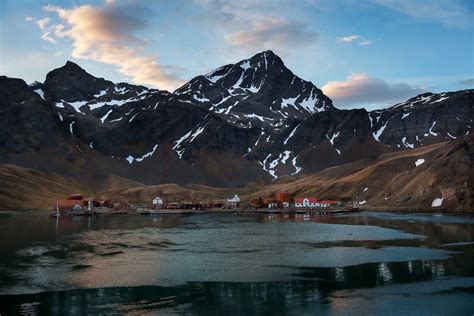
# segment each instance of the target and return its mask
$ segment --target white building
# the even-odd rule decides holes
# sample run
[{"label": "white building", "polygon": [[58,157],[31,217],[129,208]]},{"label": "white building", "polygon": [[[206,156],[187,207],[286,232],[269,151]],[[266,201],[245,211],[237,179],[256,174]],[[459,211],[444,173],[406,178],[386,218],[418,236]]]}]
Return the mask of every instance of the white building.
[{"label": "white building", "polygon": [[312,197],[302,198],[298,197],[294,199],[295,201],[295,207],[319,207],[320,205],[319,200],[318,202],[317,198]]},{"label": "white building", "polygon": [[152,202],[152,204],[158,206],[162,206],[163,204],[163,200],[159,197],[155,197]]},{"label": "white building", "polygon": [[229,197],[228,200],[228,202],[234,203],[238,203],[240,202],[240,198],[237,194],[233,197]]}]

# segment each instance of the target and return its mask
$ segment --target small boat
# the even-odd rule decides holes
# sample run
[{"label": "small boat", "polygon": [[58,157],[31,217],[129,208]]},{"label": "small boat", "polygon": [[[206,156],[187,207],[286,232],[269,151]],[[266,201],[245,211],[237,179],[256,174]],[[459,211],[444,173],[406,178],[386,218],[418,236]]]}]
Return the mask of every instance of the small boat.
[{"label": "small boat", "polygon": [[58,201],[56,201],[56,212],[52,214],[50,214],[50,218],[59,218],[60,216]]}]

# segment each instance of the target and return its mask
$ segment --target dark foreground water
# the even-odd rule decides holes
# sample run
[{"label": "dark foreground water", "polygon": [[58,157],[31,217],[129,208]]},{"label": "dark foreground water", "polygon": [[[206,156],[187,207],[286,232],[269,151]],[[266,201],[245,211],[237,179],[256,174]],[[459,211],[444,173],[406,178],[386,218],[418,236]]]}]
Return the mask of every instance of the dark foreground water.
[{"label": "dark foreground water", "polygon": [[460,216],[361,212],[356,214],[332,216],[283,216],[218,214],[185,216],[176,215],[156,216],[88,217],[49,219],[42,216],[20,216],[0,217],[0,314],[183,314],[255,314],[408,315],[474,315],[474,217]]}]

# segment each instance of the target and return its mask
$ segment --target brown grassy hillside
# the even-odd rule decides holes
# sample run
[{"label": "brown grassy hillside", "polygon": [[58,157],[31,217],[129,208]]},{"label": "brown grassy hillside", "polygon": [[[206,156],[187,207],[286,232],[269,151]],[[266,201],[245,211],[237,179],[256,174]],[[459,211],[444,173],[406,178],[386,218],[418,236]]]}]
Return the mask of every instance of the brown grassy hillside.
[{"label": "brown grassy hillside", "polygon": [[[128,201],[132,203],[148,203],[156,196],[160,196],[169,201],[220,199],[238,193],[245,202],[254,197],[271,197],[277,191],[286,191],[291,193],[293,197],[311,195],[323,199],[351,200],[366,201],[365,206],[410,209],[431,209],[431,203],[436,198],[443,198],[441,209],[455,209],[474,210],[473,192],[474,188],[474,173],[472,167],[474,136],[470,136],[463,139],[441,143],[405,151],[380,155],[376,158],[363,160],[345,165],[329,168],[315,174],[296,177],[285,177],[269,184],[249,184],[242,188],[217,188],[200,185],[192,185],[182,186],[174,184],[145,185],[135,181],[111,175],[106,179],[97,183],[95,187],[87,187],[73,179],[36,171],[12,165],[0,165],[0,210],[4,210],[51,207],[54,200],[72,193],[82,193],[99,198],[110,198],[117,201]],[[423,164],[415,166],[417,159],[425,159]]]},{"label": "brown grassy hillside", "polygon": [[57,175],[44,173],[12,165],[5,164],[0,166],[0,210],[9,210],[39,208],[48,208],[52,207],[54,199],[63,198],[69,194],[78,192],[79,193],[90,194],[89,189],[75,180]]},{"label": "brown grassy hillside", "polygon": [[[474,176],[472,166],[474,136],[462,140],[440,143],[412,150],[382,155],[374,160],[366,160],[326,169],[313,175],[282,179],[255,192],[249,197],[270,196],[277,191],[284,191],[291,192],[293,196],[311,195],[324,199],[336,199],[366,201],[367,206],[399,208],[430,208],[434,198],[443,198],[442,208],[453,209],[457,208],[474,210],[474,202],[472,198],[474,187]],[[420,159],[425,159],[424,163],[416,167],[414,162]]]}]

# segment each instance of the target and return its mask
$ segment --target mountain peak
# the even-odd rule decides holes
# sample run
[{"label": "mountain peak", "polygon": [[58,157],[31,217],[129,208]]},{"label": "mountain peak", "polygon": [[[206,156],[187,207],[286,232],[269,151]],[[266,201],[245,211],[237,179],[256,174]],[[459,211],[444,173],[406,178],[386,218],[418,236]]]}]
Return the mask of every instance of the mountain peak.
[{"label": "mountain peak", "polygon": [[97,78],[87,72],[77,64],[71,61],[67,61],[65,65],[59,68],[53,70],[47,74],[44,84],[45,91],[47,91],[49,96],[54,100],[75,101],[89,99],[95,94],[113,85],[113,83],[102,78]]},{"label": "mountain peak", "polygon": [[291,118],[305,118],[314,113],[333,109],[332,101],[323,94],[321,90],[314,86],[311,82],[305,81],[293,74],[284,64],[281,58],[272,51],[267,50],[233,64],[224,65],[202,76],[197,76],[174,92],[180,100],[191,103],[196,103],[211,110],[220,115],[224,116],[232,122],[244,119],[253,118],[261,123],[270,124],[277,120]]},{"label": "mountain peak", "polygon": [[250,58],[246,60],[244,60],[238,63],[239,64],[244,63],[248,61],[252,65],[258,65],[258,66],[267,70],[275,66],[280,67],[284,67],[284,64],[282,59],[272,51],[271,50],[267,50],[256,54]]},{"label": "mountain peak", "polygon": [[258,53],[251,57],[250,59],[259,58],[266,58],[270,59],[277,58],[281,58],[271,50],[267,50]]},{"label": "mountain peak", "polygon": [[68,60],[64,66],[57,69],[61,69],[71,71],[79,71],[84,72],[86,71],[77,64],[73,62]]}]

